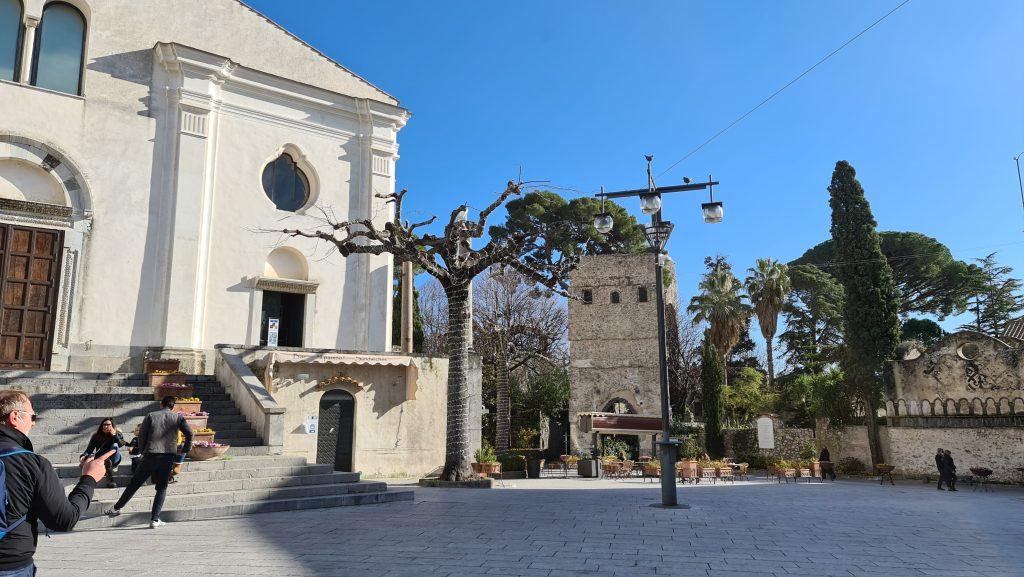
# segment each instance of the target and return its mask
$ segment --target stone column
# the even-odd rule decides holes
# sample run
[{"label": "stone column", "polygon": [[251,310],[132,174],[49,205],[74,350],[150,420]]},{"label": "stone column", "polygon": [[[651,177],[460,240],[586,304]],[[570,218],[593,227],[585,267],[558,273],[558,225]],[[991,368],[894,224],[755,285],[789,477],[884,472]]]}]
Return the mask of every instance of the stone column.
[{"label": "stone column", "polygon": [[25,30],[21,54],[20,70],[17,72],[15,80],[22,83],[29,83],[31,79],[31,72],[36,34],[40,20],[39,18],[26,15],[24,22]]},{"label": "stone column", "polygon": [[414,287],[413,262],[403,262],[401,267],[402,273],[402,280],[401,284],[402,298],[401,303],[402,307],[401,314],[401,352],[410,353],[414,351]]}]

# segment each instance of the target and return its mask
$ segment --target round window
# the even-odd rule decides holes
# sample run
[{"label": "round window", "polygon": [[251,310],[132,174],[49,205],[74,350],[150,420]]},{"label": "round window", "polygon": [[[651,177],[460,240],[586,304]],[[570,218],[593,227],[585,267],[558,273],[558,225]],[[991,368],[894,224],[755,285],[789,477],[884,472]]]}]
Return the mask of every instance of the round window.
[{"label": "round window", "polygon": [[280,210],[294,212],[307,204],[309,196],[309,183],[307,178],[291,156],[285,153],[266,166],[262,175],[262,183],[265,194],[275,205]]},{"label": "round window", "polygon": [[959,348],[958,351],[959,356],[967,360],[974,360],[980,355],[980,347],[975,343],[966,343]]}]

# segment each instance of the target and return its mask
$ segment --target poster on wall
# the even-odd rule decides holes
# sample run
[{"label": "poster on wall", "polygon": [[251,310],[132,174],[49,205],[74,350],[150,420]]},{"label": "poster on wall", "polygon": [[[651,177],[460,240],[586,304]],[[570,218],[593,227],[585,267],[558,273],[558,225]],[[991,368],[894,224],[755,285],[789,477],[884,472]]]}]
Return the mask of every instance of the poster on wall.
[{"label": "poster on wall", "polygon": [[280,321],[276,318],[268,318],[268,323],[267,346],[274,347],[278,346],[279,328]]},{"label": "poster on wall", "polygon": [[318,426],[318,415],[309,415],[306,417],[305,428],[307,434],[317,434]]},{"label": "poster on wall", "polygon": [[762,449],[775,449],[774,430],[774,426],[771,416],[763,415],[758,417],[756,421],[757,427],[758,448]]}]

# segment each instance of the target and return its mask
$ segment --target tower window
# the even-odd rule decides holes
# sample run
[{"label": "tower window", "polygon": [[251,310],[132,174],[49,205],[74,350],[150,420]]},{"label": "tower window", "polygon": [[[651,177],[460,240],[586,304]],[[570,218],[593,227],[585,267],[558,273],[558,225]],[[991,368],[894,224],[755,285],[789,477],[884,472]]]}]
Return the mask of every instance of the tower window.
[{"label": "tower window", "polygon": [[610,300],[611,304],[620,304],[621,299],[620,298],[620,293],[617,291],[613,291],[610,295]]},{"label": "tower window", "polygon": [[638,297],[637,299],[639,303],[648,302],[648,292],[647,287],[642,286],[638,287],[638,291],[637,293]]},{"label": "tower window", "polygon": [[581,291],[582,293],[582,299],[585,304],[590,304],[593,302],[593,298],[592,291],[588,289],[585,289]]}]

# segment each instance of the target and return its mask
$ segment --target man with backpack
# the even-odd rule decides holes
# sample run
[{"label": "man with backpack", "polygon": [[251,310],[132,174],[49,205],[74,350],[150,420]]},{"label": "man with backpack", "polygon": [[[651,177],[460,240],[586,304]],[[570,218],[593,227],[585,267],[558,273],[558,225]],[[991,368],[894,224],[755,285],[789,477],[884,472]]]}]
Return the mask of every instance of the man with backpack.
[{"label": "man with backpack", "polygon": [[112,450],[96,458],[90,457],[82,461],[82,477],[67,497],[56,472],[48,460],[32,452],[33,448],[28,436],[36,421],[36,416],[27,393],[15,390],[0,391],[0,503],[7,503],[6,509],[0,507],[0,577],[30,577],[36,573],[33,558],[37,540],[37,520],[42,521],[48,529],[59,531],[70,531],[90,504],[96,484],[106,473],[104,461],[112,455]]},{"label": "man with backpack", "polygon": [[[130,500],[147,479],[152,478],[156,491],[152,506],[150,528],[156,529],[166,524],[160,516],[174,464],[191,449],[193,433],[182,414],[173,412],[177,399],[171,395],[161,400],[161,409],[148,414],[142,424],[139,436],[139,450],[143,456],[139,465],[118,501],[104,513],[110,517],[115,517],[121,514],[121,510]],[[179,431],[184,435],[184,444],[179,448],[178,437]]]}]

